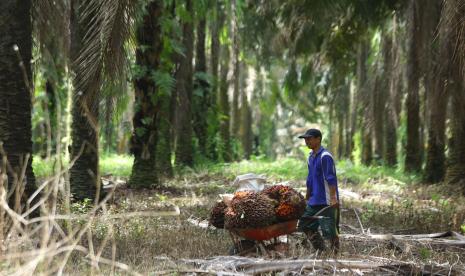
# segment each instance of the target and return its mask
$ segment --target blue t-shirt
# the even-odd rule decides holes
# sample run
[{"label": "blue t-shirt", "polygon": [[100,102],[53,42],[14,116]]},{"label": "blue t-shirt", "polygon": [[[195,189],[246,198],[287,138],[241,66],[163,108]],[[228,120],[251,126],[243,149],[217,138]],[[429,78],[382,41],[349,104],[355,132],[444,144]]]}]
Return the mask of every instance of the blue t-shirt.
[{"label": "blue t-shirt", "polygon": [[312,151],[309,156],[308,161],[308,174],[306,183],[308,191],[310,192],[310,198],[307,203],[307,204],[311,206],[320,205],[330,205],[330,193],[329,186],[336,186],[336,191],[337,199],[339,199],[337,184],[336,170],[332,156],[325,148],[321,147],[316,154]]}]

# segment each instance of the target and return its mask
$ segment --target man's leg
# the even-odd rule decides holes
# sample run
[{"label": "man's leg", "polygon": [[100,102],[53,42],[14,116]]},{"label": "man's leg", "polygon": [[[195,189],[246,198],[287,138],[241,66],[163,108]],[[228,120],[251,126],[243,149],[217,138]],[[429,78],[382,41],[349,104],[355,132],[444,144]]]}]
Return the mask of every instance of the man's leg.
[{"label": "man's leg", "polygon": [[320,252],[322,252],[326,250],[326,247],[324,241],[322,237],[318,231],[309,230],[309,231],[304,232],[311,243],[314,249]]},{"label": "man's leg", "polygon": [[329,240],[330,246],[331,251],[335,254],[337,254],[340,248],[339,233],[339,208],[333,208],[333,207],[323,211],[322,215],[326,217],[320,221],[321,229],[322,227],[323,236]]},{"label": "man's leg", "polygon": [[318,219],[311,218],[319,211],[323,208],[319,206],[307,206],[305,211],[303,215],[299,221],[298,230],[304,232],[306,236],[311,243],[315,250],[322,252],[326,249],[324,241],[322,237],[318,231],[319,223]]}]

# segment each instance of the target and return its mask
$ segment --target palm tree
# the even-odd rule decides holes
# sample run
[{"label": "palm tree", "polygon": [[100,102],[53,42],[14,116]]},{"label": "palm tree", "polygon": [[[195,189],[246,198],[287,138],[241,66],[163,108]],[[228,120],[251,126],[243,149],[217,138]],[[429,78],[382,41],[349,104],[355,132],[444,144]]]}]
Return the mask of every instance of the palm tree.
[{"label": "palm tree", "polygon": [[451,67],[450,58],[452,55],[452,44],[450,28],[445,24],[438,25],[440,21],[441,8],[442,4],[438,1],[425,2],[425,16],[424,20],[425,28],[424,42],[426,46],[424,59],[426,64],[423,66],[426,70],[425,77],[425,91],[427,98],[427,115],[428,131],[426,159],[424,174],[425,181],[432,183],[441,181],[444,177],[445,173],[445,144],[446,120],[448,96],[446,85]]},{"label": "palm tree", "polygon": [[220,43],[220,30],[222,27],[222,22],[220,22],[219,14],[221,13],[221,1],[216,1],[215,5],[212,9],[212,17],[210,29],[211,29],[211,43],[210,47],[211,51],[210,56],[210,72],[211,76],[210,95],[210,101],[209,105],[211,106],[209,116],[208,138],[207,145],[207,156],[213,160],[218,160],[217,150],[218,144],[219,122],[217,114],[218,114],[217,98],[219,93],[218,87],[219,81],[219,65]]},{"label": "palm tree", "polygon": [[372,157],[372,145],[371,124],[370,108],[372,104],[370,93],[370,89],[368,88],[367,73],[367,63],[369,48],[368,38],[363,38],[361,42],[358,47],[357,58],[357,93],[361,103],[360,114],[362,119],[360,129],[361,133],[362,149],[362,153],[361,160],[363,164],[368,165],[371,163]]},{"label": "palm tree", "polygon": [[72,139],[71,152],[71,158],[76,160],[70,171],[70,182],[71,192],[74,200],[81,200],[86,198],[95,199],[99,185],[99,146],[98,139],[99,135],[98,116],[98,109],[101,75],[101,70],[96,70],[96,75],[85,84],[79,83],[84,77],[85,72],[78,62],[82,47],[85,42],[85,37],[91,18],[95,17],[95,14],[89,14],[85,17],[85,11],[87,2],[83,0],[81,1],[73,1],[71,5],[71,57],[74,62],[72,66],[75,77],[73,82],[75,89],[73,93],[72,120],[72,128],[71,135]]},{"label": "palm tree", "polygon": [[400,81],[402,76],[402,68],[400,62],[401,54],[399,44],[398,20],[396,15],[394,15],[392,21],[392,33],[387,34],[392,41],[392,47],[385,50],[390,51],[390,61],[387,70],[391,71],[387,77],[388,85],[387,116],[386,121],[386,138],[385,161],[388,166],[395,166],[397,163],[397,132],[399,121],[399,116],[401,107],[401,103],[402,81]]},{"label": "palm tree", "polygon": [[205,111],[209,111],[211,107],[210,92],[209,83],[207,77],[207,70],[206,59],[205,44],[206,18],[200,18],[197,29],[196,52],[195,75],[194,83],[193,106],[194,119],[193,128],[198,140],[200,153],[204,156],[207,156],[207,138],[208,140],[207,132],[208,128],[207,115]]},{"label": "palm tree", "polygon": [[451,122],[451,137],[449,141],[449,155],[447,160],[448,164],[446,172],[445,181],[451,183],[461,183],[464,185],[463,179],[465,179],[465,115],[463,115],[463,108],[465,105],[465,96],[463,92],[465,88],[463,68],[460,63],[463,62],[463,52],[458,56],[455,54],[458,50],[457,45],[464,46],[464,36],[463,32],[464,28],[465,8],[462,1],[458,0],[446,0],[444,11],[441,18],[442,24],[447,24],[450,34],[451,43],[455,46],[449,53],[449,61],[450,65],[449,69],[450,75],[447,88],[450,94],[451,106],[450,118]]},{"label": "palm tree", "polygon": [[131,151],[134,156],[134,162],[129,183],[130,187],[143,188],[147,188],[158,183],[158,177],[156,169],[156,149],[158,137],[158,124],[159,120],[160,102],[156,99],[157,93],[157,87],[153,78],[153,72],[159,68],[160,60],[160,55],[163,46],[161,36],[161,25],[159,21],[162,11],[162,5],[157,1],[153,1],[148,4],[146,13],[143,17],[142,23],[138,27],[136,33],[137,44],[136,55],[136,65],[141,69],[143,73],[137,76],[134,82],[135,94],[135,112],[133,120],[134,132],[131,139]]},{"label": "palm tree", "polygon": [[423,13],[423,4],[418,0],[411,0],[408,12],[409,12],[409,44],[407,56],[407,69],[408,91],[406,103],[407,123],[407,138],[405,162],[405,170],[412,172],[420,171],[422,163],[421,157],[420,130],[420,106],[419,83],[421,71],[420,64],[420,53],[422,52],[421,43],[421,25]]},{"label": "palm tree", "polygon": [[[226,43],[221,46],[221,59],[220,78],[218,87],[219,91],[217,101],[218,99],[218,108],[220,127],[219,126],[221,140],[220,145],[220,150],[221,154],[220,159],[227,161],[232,161],[231,144],[231,139],[229,130],[230,124],[230,106],[228,98],[228,91],[229,87],[228,76],[229,69],[230,55],[229,43]],[[225,15],[223,10],[220,16],[220,22],[225,22],[224,19]],[[227,29],[229,34],[229,23],[222,27]]]},{"label": "palm tree", "polygon": [[181,166],[193,166],[192,125],[191,119],[192,113],[192,91],[193,85],[192,81],[193,73],[192,67],[194,42],[193,31],[193,6],[191,0],[185,0],[185,6],[187,13],[191,16],[183,24],[183,44],[185,48],[185,52],[183,56],[179,55],[179,66],[176,75],[176,93],[177,97],[175,114],[176,122],[175,126],[176,130],[175,161],[176,165]]},{"label": "palm tree", "polygon": [[238,6],[236,0],[231,0],[231,11],[232,37],[232,41],[233,53],[232,57],[233,67],[233,91],[231,111],[231,120],[230,133],[233,138],[239,138],[240,120],[239,106],[240,94],[240,56],[239,58],[240,50],[240,42],[238,20],[237,16],[238,10],[237,12]]},{"label": "palm tree", "polygon": [[75,199],[91,198],[96,200],[100,197],[99,154],[99,147],[98,140],[99,134],[98,113],[98,106],[101,99],[100,94],[102,84],[120,86],[126,85],[125,71],[127,59],[124,45],[132,31],[132,24],[135,12],[135,1],[127,0],[110,1],[77,0],[71,2],[71,48],[72,68],[75,76],[73,82],[74,89],[72,114],[73,116],[72,135],[71,158],[76,160],[70,171],[70,181],[71,191]]},{"label": "palm tree", "polygon": [[[0,174],[8,174],[9,190],[15,185],[19,190],[24,189],[25,193],[22,198],[23,202],[35,191],[35,177],[32,167],[31,113],[31,101],[32,85],[31,80],[32,38],[31,13],[31,0],[12,0],[0,2],[0,47]],[[22,175],[22,168],[25,168],[25,176]],[[19,203],[17,199],[14,206],[18,207]],[[24,183],[26,187],[21,187]]]}]

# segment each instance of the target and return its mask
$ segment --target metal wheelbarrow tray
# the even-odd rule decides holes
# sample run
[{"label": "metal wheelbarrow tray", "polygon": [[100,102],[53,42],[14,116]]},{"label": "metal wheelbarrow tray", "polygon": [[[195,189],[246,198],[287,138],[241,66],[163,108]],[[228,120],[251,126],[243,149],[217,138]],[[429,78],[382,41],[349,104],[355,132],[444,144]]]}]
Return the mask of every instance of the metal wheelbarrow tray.
[{"label": "metal wheelbarrow tray", "polygon": [[298,219],[293,219],[295,220],[291,220],[263,227],[258,228],[240,229],[230,229],[231,232],[239,236],[249,240],[262,241],[269,240],[275,238],[279,236],[294,233],[297,229],[297,225]]}]

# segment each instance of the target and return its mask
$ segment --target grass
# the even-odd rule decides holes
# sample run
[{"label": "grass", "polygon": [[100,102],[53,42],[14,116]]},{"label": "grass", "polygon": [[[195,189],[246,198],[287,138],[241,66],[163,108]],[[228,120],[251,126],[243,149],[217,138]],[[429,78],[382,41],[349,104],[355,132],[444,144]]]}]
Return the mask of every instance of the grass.
[{"label": "grass", "polygon": [[[110,174],[116,176],[125,177],[129,177],[131,172],[131,168],[133,163],[133,157],[128,155],[120,155],[113,154],[109,155],[100,155],[100,170],[102,175],[106,175]],[[53,175],[53,168],[55,164],[55,160],[46,160],[36,156],[33,159],[33,167],[35,175],[40,178],[45,178]],[[63,166],[68,166],[68,161],[63,160]]]},{"label": "grass", "polygon": [[238,162],[219,164],[207,164],[196,167],[197,170],[207,172],[213,174],[220,174],[228,178],[233,178],[238,175],[249,173],[253,173],[263,175],[269,178],[280,181],[289,180],[300,180],[306,178],[306,162],[289,158],[285,158],[278,161],[274,161],[263,159],[241,160],[243,161]]},{"label": "grass", "polygon": [[[225,163],[220,163],[206,162],[199,164],[193,169],[184,169],[183,174],[200,173],[219,174],[227,178],[233,178],[238,175],[248,173],[262,174],[268,177],[280,180],[290,180],[294,181],[306,179],[307,171],[306,160],[303,158],[300,160],[293,158],[285,158],[277,160],[270,160],[263,157],[256,157],[249,160],[243,160],[239,162]],[[383,166],[370,166],[356,165],[349,160],[340,160],[336,165],[339,179],[345,179],[351,183],[364,185],[369,183],[374,179],[386,179],[394,184],[403,186],[410,183],[419,181],[419,176],[406,174],[398,168],[391,168]],[[133,157],[128,155],[118,155],[113,154],[100,156],[100,170],[103,175],[109,174],[121,177],[129,177],[133,161]],[[53,175],[54,160],[48,161],[36,156],[33,160],[33,165],[34,171],[37,177],[45,177]]]}]

